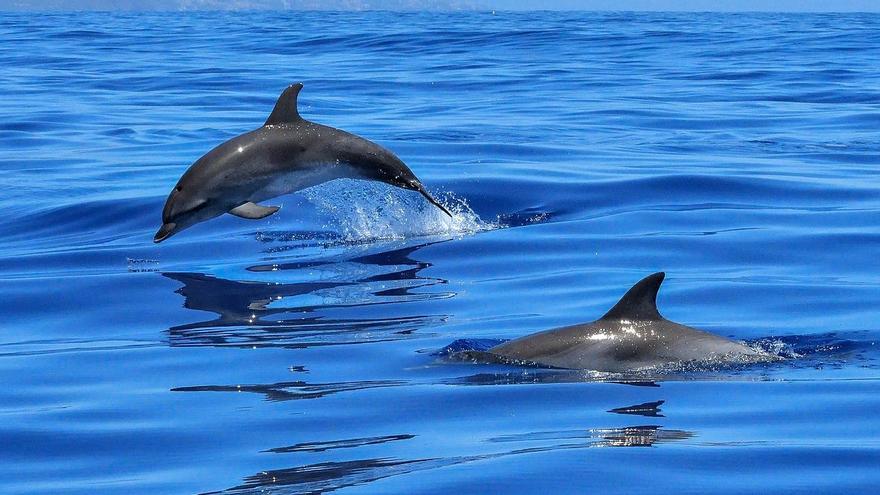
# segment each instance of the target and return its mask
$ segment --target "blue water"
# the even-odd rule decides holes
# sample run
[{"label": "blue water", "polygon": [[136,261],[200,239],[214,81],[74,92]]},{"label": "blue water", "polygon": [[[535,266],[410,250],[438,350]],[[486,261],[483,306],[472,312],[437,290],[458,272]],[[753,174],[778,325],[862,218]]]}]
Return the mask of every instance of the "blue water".
[{"label": "blue water", "polygon": [[[261,13],[1,14],[0,28],[0,494],[310,493],[873,493],[880,482],[880,179],[880,15],[500,13]],[[225,216],[194,227],[157,246],[151,243],[167,193],[188,165],[217,143],[262,124],[283,87],[303,80],[300,112],[312,120],[358,133],[393,149],[456,214],[451,222],[412,192],[344,180],[278,199],[282,212],[259,222]],[[666,317],[787,355],[781,363],[663,373],[638,379],[445,359],[444,346],[472,347],[601,316],[636,280],[661,269],[668,274],[658,302]]]}]

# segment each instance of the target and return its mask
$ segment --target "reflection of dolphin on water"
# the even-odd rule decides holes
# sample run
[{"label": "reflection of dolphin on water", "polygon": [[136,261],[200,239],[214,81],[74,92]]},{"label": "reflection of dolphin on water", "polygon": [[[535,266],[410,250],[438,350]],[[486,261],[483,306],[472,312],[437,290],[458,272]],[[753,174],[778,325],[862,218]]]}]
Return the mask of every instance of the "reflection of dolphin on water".
[{"label": "reflection of dolphin on water", "polygon": [[[666,429],[655,424],[611,428],[599,428],[559,431],[543,431],[492,437],[486,440],[493,445],[509,447],[497,452],[472,455],[402,458],[386,456],[352,460],[324,462],[295,466],[290,468],[265,470],[245,478],[242,484],[219,493],[233,495],[260,493],[267,491],[278,494],[323,493],[334,492],[347,487],[358,486],[362,488],[370,483],[383,479],[470,463],[538,453],[591,448],[624,447],[650,447],[669,443],[689,440],[696,435],[693,431]],[[378,439],[383,443],[388,440],[408,440],[416,437],[412,435],[394,435]],[[300,452],[296,449],[280,447],[267,450],[277,453]],[[354,439],[354,444],[361,444],[364,440]]]},{"label": "reflection of dolphin on water", "polygon": [[174,392],[214,392],[255,393],[265,395],[267,400],[279,401],[317,399],[325,396],[342,392],[356,391],[377,388],[393,387],[405,385],[405,382],[397,380],[361,380],[363,381],[318,383],[302,381],[279,382],[270,384],[232,385],[206,385],[175,387],[170,390]]},{"label": "reflection of dolphin on water", "polygon": [[[249,278],[258,278],[262,273],[271,274],[273,281],[245,280],[231,280],[201,273],[167,272],[162,275],[183,284],[175,292],[184,297],[184,308],[217,314],[215,319],[178,325],[169,329],[171,345],[248,346],[275,346],[296,347],[410,338],[413,331],[432,326],[445,319],[445,315],[382,315],[371,318],[353,317],[347,314],[347,308],[448,297],[451,293],[416,290],[447,282],[442,279],[422,276],[419,272],[431,266],[430,262],[414,260],[412,254],[428,243],[383,252],[364,255],[338,261],[329,260],[248,266]],[[301,279],[305,271],[309,278],[315,278],[314,272],[331,275],[329,279],[290,282],[276,281],[286,278]]]},{"label": "reflection of dolphin on water", "polygon": [[200,273],[182,273],[168,272],[161,275],[184,284],[177,292],[185,297],[184,308],[208,311],[219,315],[218,319],[204,324],[194,324],[178,326],[174,330],[182,330],[207,326],[230,326],[255,323],[257,316],[263,317],[288,310],[283,308],[277,309],[268,308],[270,303],[284,298],[310,294],[318,291],[353,284],[349,282],[323,282],[277,283],[250,281],[236,281],[223,279]]},{"label": "reflection of dolphin on water", "polygon": [[307,121],[300,116],[297,107],[297,97],[303,85],[299,83],[287,88],[280,96],[270,116],[262,127],[224,142],[200,158],[185,172],[167,198],[162,214],[162,225],[155,235],[154,242],[160,242],[191,226],[227,213],[246,219],[262,219],[279,211],[279,206],[262,206],[259,202],[339,178],[374,180],[420,193],[430,202],[451,217],[451,213],[430,195],[414,173],[392,152],[368,140],[341,130]]},{"label": "reflection of dolphin on water", "polygon": [[608,411],[609,412],[617,414],[632,415],[636,415],[648,417],[664,417],[661,413],[660,408],[665,401],[662,400],[658,401],[643,403],[630,406],[615,408]]},{"label": "reflection of dolphin on water", "polygon": [[741,343],[667,320],[659,312],[656,305],[657,294],[665,274],[661,272],[646,277],[631,288],[610,311],[594,322],[545,331],[516,339],[488,349],[488,354],[510,361],[529,363],[560,368],[621,372],[687,362],[738,363],[776,360],[778,357],[749,347]]},{"label": "reflection of dolphin on water", "polygon": [[608,428],[596,428],[584,430],[534,432],[502,436],[489,439],[489,441],[502,443],[515,442],[557,441],[564,440],[587,440],[586,446],[603,447],[643,447],[671,441],[685,440],[693,437],[694,433],[689,431],[665,429],[661,426],[655,425],[641,425],[635,426]]}]

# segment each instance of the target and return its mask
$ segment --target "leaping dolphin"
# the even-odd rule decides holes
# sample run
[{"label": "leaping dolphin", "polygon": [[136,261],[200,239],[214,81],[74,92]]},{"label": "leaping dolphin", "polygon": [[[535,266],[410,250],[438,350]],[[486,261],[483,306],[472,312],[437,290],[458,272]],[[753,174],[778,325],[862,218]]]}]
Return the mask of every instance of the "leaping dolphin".
[{"label": "leaping dolphin", "polygon": [[490,348],[488,353],[506,360],[570,369],[585,369],[610,372],[621,372],[685,362],[754,362],[777,360],[776,356],[753,349],[741,343],[667,320],[659,312],[656,305],[656,296],[666,274],[659,272],[646,277],[634,285],[609,312],[596,321],[546,331],[522,337]]},{"label": "leaping dolphin", "polygon": [[297,112],[297,97],[302,87],[301,82],[287,87],[280,96],[270,116],[262,127],[224,142],[197,160],[181,177],[167,199],[162,214],[163,224],[153,239],[158,243],[188,227],[226,213],[249,219],[261,219],[275,213],[280,207],[258,205],[262,201],[338,178],[351,178],[380,181],[400,188],[418,191],[430,202],[451,217],[450,212],[430,195],[412,171],[392,152],[368,140],[341,130],[307,121]]}]

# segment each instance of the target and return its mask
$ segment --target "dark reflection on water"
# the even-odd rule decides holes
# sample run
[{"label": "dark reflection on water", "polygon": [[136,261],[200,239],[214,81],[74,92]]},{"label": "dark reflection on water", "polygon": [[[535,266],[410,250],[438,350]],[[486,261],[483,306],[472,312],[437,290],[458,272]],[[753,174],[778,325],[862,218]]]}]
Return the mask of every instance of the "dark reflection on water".
[{"label": "dark reflection on water", "polygon": [[683,430],[665,429],[661,426],[651,425],[591,430],[589,436],[597,441],[592,446],[603,447],[648,447],[663,443],[687,440],[695,436],[694,432]]},{"label": "dark reflection on water", "polygon": [[412,259],[412,254],[429,243],[336,261],[298,262],[254,265],[247,268],[247,272],[271,274],[273,279],[316,277],[311,271],[328,272],[332,275],[330,280],[288,282],[226,279],[201,273],[169,272],[161,274],[184,285],[175,291],[185,298],[184,307],[217,314],[215,319],[175,326],[168,329],[170,345],[178,346],[286,347],[295,348],[314,346],[386,341],[410,338],[415,330],[437,326],[447,319],[447,315],[429,314],[351,318],[346,310],[351,308],[453,297],[452,292],[422,292],[418,290],[448,282],[444,279],[421,276],[420,272],[433,264]]},{"label": "dark reflection on water", "polygon": [[[349,285],[349,282],[272,283],[266,282],[228,280],[199,273],[177,273],[169,272],[161,275],[185,284],[175,292],[185,297],[184,307],[196,310],[209,311],[218,315],[217,319],[208,321],[188,324],[172,327],[170,331],[183,331],[192,329],[225,326],[248,325],[269,316],[287,311],[287,308],[268,308],[270,303],[292,297],[311,294],[321,290]],[[260,324],[270,326],[278,322],[265,321]]]},{"label": "dark reflection on water", "polygon": [[[239,494],[276,493],[280,494],[327,493],[354,486],[367,484],[386,478],[472,462],[534,453],[600,447],[650,447],[672,442],[689,440],[697,435],[692,431],[667,429],[660,425],[648,424],[631,426],[517,433],[486,438],[482,442],[492,445],[515,445],[516,448],[483,454],[407,459],[388,457],[376,457],[352,460],[310,463],[282,469],[267,470],[245,477],[241,484],[225,490],[209,493]],[[175,388],[171,391],[196,392],[247,392],[264,394],[268,401],[282,401],[304,399],[315,399],[340,392],[408,385],[403,380],[370,381],[327,383],[308,383],[304,381],[293,381],[262,385],[196,386]],[[395,434],[382,436],[298,443],[294,445],[270,448],[263,451],[278,454],[306,455],[340,449],[352,449],[414,439],[416,434]],[[502,384],[500,376],[507,376],[509,381],[502,383],[525,383],[522,377],[531,376],[535,383],[562,383],[573,379],[573,373],[551,371],[547,373],[482,374],[468,377],[474,384]],[[661,418],[660,407],[665,401],[659,400],[611,409],[609,413]],[[658,387],[654,382],[621,382],[637,386]]]},{"label": "dark reflection on water", "polygon": [[618,414],[637,415],[648,417],[664,417],[660,410],[660,406],[666,401],[660,400],[661,401],[649,402],[635,405],[612,409],[607,412],[609,412]]},{"label": "dark reflection on water", "polygon": [[[687,440],[695,436],[695,432],[668,429],[655,425],[638,425],[628,427],[539,432],[492,437],[485,441],[491,444],[543,444],[538,446],[521,447],[510,450],[478,455],[412,459],[372,458],[339,462],[326,462],[302,465],[289,468],[265,471],[246,477],[241,485],[217,493],[237,494],[270,492],[283,494],[304,493],[315,494],[332,492],[348,487],[370,483],[382,479],[427,470],[485,460],[527,454],[564,450],[600,447],[651,447],[659,444]],[[393,440],[410,439],[413,435],[393,435],[393,436],[328,443],[341,443],[345,446],[356,446]],[[295,446],[288,448],[276,448],[269,451],[281,453],[299,452],[312,450]]]},{"label": "dark reflection on water", "polygon": [[373,381],[362,381],[323,383],[310,383],[303,381],[291,381],[268,384],[234,385],[210,385],[177,387],[170,390],[177,392],[247,392],[263,394],[268,401],[283,401],[305,399],[316,399],[335,393],[405,385],[406,381],[394,380],[375,380]]},{"label": "dark reflection on water", "polygon": [[[612,383],[643,387],[660,387],[656,382],[645,378],[635,376],[627,378],[623,378],[618,374],[577,370],[536,369],[528,368],[524,370],[504,372],[482,373],[448,379],[442,383],[450,385],[475,385],[479,386],[492,385],[548,384],[591,382],[606,383]],[[676,377],[670,376],[655,376],[658,381]]]},{"label": "dark reflection on water", "polygon": [[586,442],[584,446],[595,447],[650,447],[656,444],[690,439],[695,436],[694,432],[679,430],[664,429],[657,425],[641,425],[616,428],[604,428],[581,430],[556,431],[536,432],[496,437],[489,439],[490,442],[527,442],[565,440],[582,440]]},{"label": "dark reflection on water", "polygon": [[247,477],[241,485],[216,493],[239,494],[264,493],[268,489],[277,494],[315,494],[331,492],[344,488],[364,484],[388,477],[457,463],[444,459],[428,459],[404,460],[381,458],[366,459],[350,461],[318,463],[277,470],[264,471]]},{"label": "dark reflection on water", "polygon": [[309,452],[323,452],[336,449],[360,447],[360,446],[381,444],[394,441],[407,440],[415,437],[415,435],[407,434],[392,435],[351,439],[317,442],[301,443],[291,446],[274,448],[266,450],[265,452],[280,453]]}]

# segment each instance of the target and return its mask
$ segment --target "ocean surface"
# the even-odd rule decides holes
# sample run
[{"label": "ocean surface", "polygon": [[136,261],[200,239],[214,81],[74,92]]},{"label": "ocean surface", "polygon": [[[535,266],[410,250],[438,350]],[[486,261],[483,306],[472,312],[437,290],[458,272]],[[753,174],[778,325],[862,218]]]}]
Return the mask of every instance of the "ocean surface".
[{"label": "ocean surface", "polygon": [[[880,477],[880,15],[506,13],[229,13],[0,13],[0,494],[590,493],[874,493]],[[300,112],[308,119],[357,133],[394,150],[456,215],[450,220],[414,193],[364,181],[340,180],[267,202],[284,207],[276,216],[254,222],[225,215],[153,245],[165,197],[189,164],[223,140],[262,125],[283,87],[301,80]],[[668,274],[658,301],[664,316],[780,354],[782,362],[619,375],[451,360],[441,349],[476,348],[541,330],[597,319],[638,279],[661,269]]]}]

